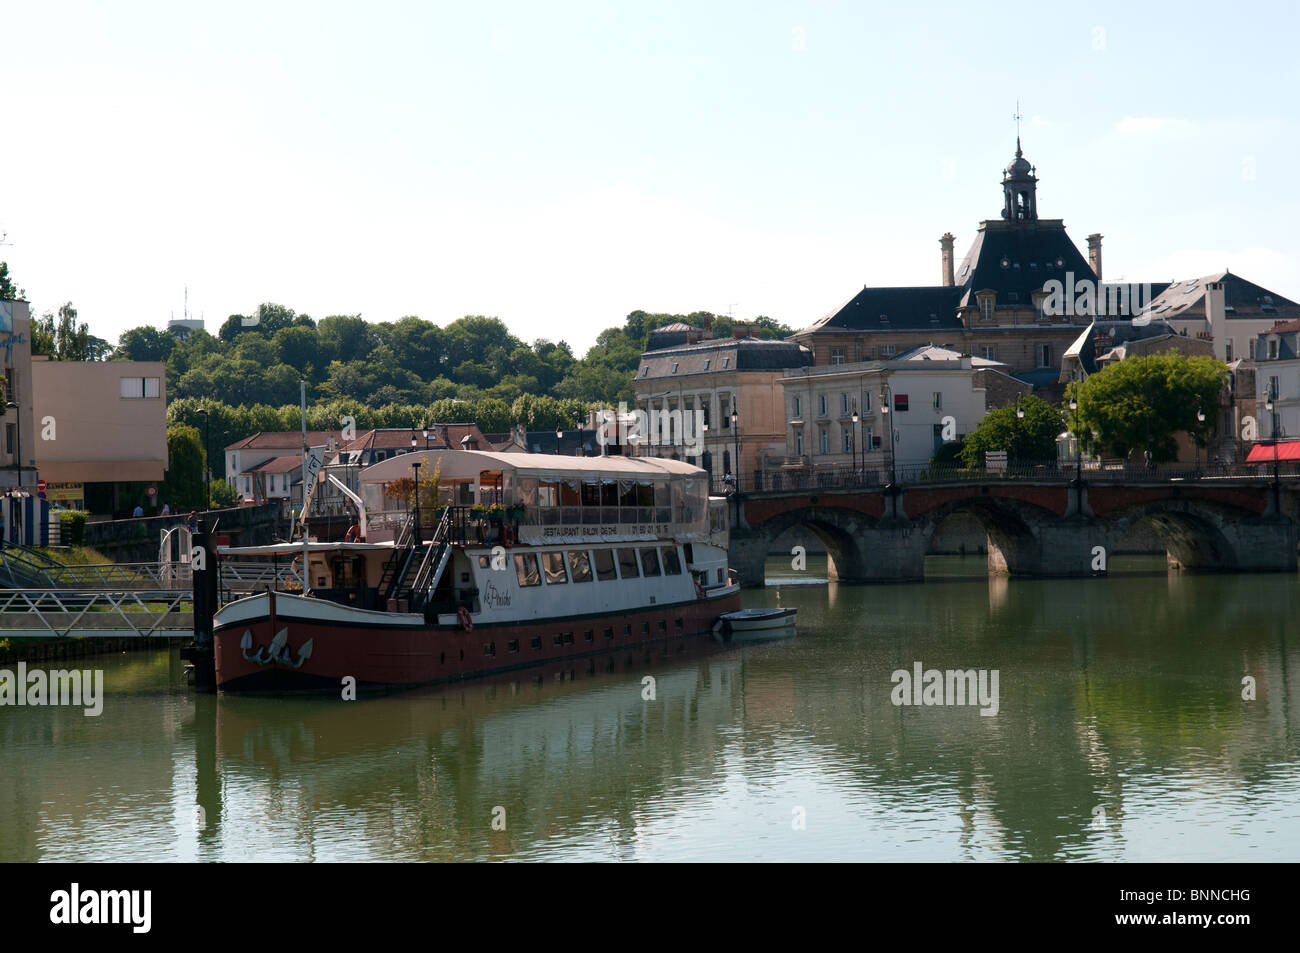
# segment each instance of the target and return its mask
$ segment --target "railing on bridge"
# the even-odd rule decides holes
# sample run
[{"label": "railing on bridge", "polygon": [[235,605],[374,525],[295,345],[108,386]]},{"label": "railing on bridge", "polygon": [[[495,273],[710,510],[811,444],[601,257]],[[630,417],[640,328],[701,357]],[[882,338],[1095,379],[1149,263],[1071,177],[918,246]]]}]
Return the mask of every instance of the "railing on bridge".
[{"label": "railing on bridge", "polygon": [[[1114,465],[1082,465],[1052,463],[1040,465],[1010,465],[1002,469],[973,469],[949,466],[927,465],[899,467],[894,470],[875,468],[864,469],[841,466],[790,468],[756,474],[748,481],[742,476],[729,483],[719,478],[713,481],[711,493],[724,496],[737,492],[753,492],[828,489],[878,489],[891,483],[906,485],[980,483],[999,481],[1032,481],[1069,483],[1079,477],[1086,483],[1261,482],[1274,480],[1274,467],[1271,463],[1206,466],[1170,465],[1153,467]],[[1300,463],[1282,462],[1276,468],[1278,480],[1290,482],[1300,481]]]},{"label": "railing on bridge", "polygon": [[191,593],[176,591],[167,592],[82,590],[32,590],[0,589],[0,637],[11,638],[161,637],[188,638],[194,634],[193,598]]}]

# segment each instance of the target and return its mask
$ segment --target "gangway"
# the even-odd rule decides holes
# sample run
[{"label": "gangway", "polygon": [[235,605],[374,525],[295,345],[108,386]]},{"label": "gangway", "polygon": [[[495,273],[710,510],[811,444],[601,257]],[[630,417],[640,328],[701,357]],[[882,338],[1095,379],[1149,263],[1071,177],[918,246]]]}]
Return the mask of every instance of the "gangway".
[{"label": "gangway", "polygon": [[0,638],[194,638],[194,601],[192,592],[83,589],[0,589]]}]

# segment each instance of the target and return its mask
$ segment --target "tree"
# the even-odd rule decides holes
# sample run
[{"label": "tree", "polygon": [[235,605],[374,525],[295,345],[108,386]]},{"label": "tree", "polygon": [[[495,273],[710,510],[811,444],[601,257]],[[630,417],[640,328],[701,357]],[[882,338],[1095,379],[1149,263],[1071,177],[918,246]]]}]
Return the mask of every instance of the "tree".
[{"label": "tree", "polygon": [[0,300],[25,300],[25,292],[12,281],[7,262],[0,261]]},{"label": "tree", "polygon": [[[1073,382],[1067,389],[1067,399],[1075,398],[1079,407],[1072,424],[1085,451],[1107,453],[1123,458],[1150,450],[1152,463],[1176,460],[1178,447],[1175,435],[1180,431],[1189,433],[1201,448],[1205,446],[1211,434],[1219,399],[1228,379],[1228,369],[1225,363],[1204,355],[1190,357],[1172,350],[1160,354],[1131,357],[1111,364],[1080,382]],[[1197,410],[1205,412],[1206,422],[1197,421]]]},{"label": "tree", "polygon": [[[1059,409],[1034,396],[1022,397],[1018,404],[996,409],[988,413],[965,439],[961,454],[964,464],[970,468],[982,468],[985,464],[985,452],[1007,450],[1009,463],[1013,465],[1039,464],[1054,461],[1056,456],[1056,440],[1063,428],[1062,416]],[[1017,409],[1024,412],[1024,418],[1018,416]]]},{"label": "tree", "polygon": [[77,321],[78,312],[70,301],[59,307],[57,319],[52,312],[47,312],[32,323],[32,354],[45,354],[54,360],[82,361],[100,359],[113,349],[107,342],[89,335],[88,323]]},{"label": "tree", "polygon": [[165,476],[162,501],[168,503],[174,511],[204,508],[205,504],[205,493],[203,480],[204,456],[200,432],[197,428],[173,422],[167,429],[168,464]]},{"label": "tree", "polygon": [[126,331],[120,336],[118,346],[114,354],[115,359],[135,361],[155,361],[166,362],[177,345],[177,338],[169,332],[160,330],[151,326],[143,326]]}]

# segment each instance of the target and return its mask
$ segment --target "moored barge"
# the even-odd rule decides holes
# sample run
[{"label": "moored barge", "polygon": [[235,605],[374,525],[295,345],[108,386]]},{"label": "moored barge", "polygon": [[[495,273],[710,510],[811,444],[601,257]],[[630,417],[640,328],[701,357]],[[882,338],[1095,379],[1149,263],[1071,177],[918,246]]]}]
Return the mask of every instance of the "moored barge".
[{"label": "moored barge", "polygon": [[727,567],[727,501],[709,497],[707,472],[679,460],[614,456],[593,458],[446,450],[405,453],[361,471],[359,525],[366,527],[364,541],[294,543],[222,550],[228,560],[272,559],[284,566],[297,559],[298,593],[275,587],[230,601],[217,612],[213,622],[217,688],[226,692],[342,691],[351,682],[359,691],[428,685],[709,635],[721,616],[740,607],[739,587]]}]

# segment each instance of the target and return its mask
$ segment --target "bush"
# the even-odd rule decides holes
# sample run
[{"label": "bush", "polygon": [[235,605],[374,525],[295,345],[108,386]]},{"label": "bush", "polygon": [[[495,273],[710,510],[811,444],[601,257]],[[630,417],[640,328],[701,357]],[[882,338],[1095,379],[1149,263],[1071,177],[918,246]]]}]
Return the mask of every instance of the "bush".
[{"label": "bush", "polygon": [[89,515],[86,511],[72,510],[61,510],[59,514],[60,523],[65,525],[64,540],[65,545],[79,546],[84,544],[85,538],[85,526]]}]

